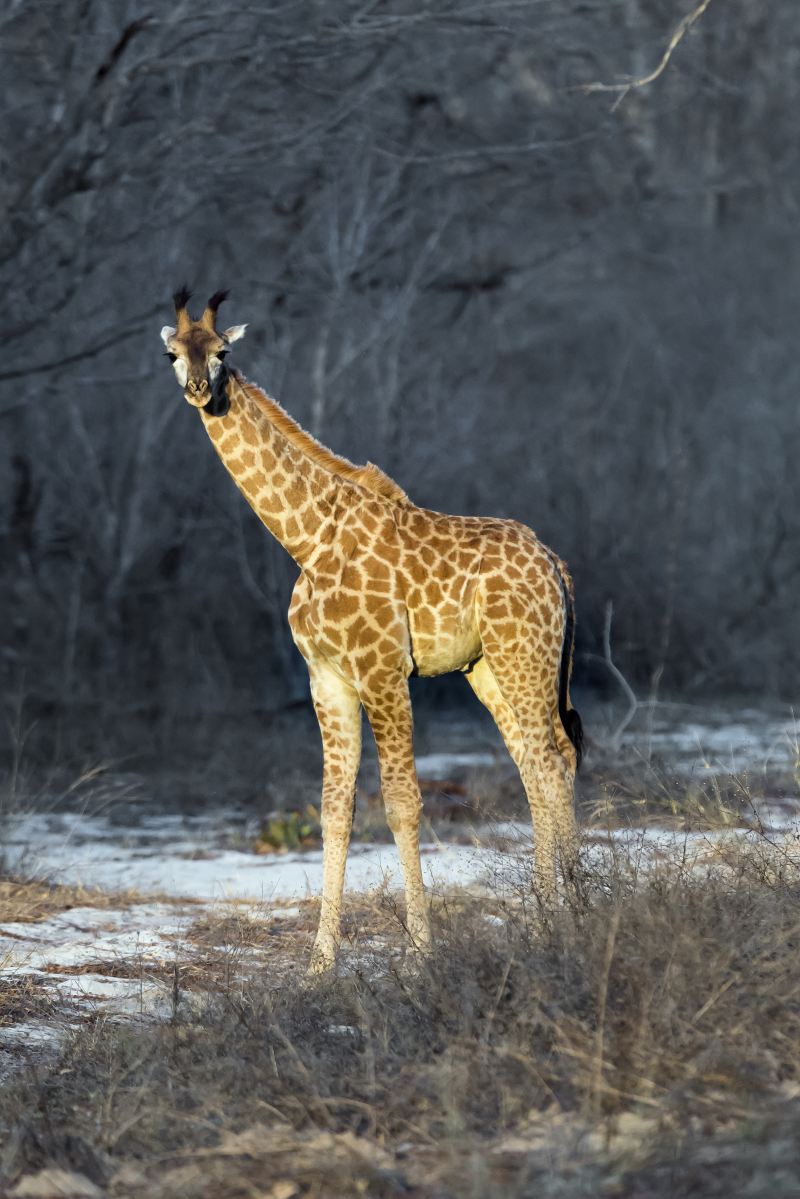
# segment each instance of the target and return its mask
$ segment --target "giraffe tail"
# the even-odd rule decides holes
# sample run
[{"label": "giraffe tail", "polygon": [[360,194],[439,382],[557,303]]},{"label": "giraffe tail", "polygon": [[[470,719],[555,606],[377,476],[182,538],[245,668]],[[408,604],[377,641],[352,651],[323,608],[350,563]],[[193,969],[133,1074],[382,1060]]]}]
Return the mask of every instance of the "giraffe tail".
[{"label": "giraffe tail", "polygon": [[564,729],[576,752],[576,762],[579,769],[584,753],[584,736],[582,722],[578,712],[569,702],[569,686],[573,662],[575,631],[575,610],[573,590],[570,579],[565,567],[559,561],[558,565],[564,597],[566,612],[566,621],[560,668],[558,701],[559,715]]}]

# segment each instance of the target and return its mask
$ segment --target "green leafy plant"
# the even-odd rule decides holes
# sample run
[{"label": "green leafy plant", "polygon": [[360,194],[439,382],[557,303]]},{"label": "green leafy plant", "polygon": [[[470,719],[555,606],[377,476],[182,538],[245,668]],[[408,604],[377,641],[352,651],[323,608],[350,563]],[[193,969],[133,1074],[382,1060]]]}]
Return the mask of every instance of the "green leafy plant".
[{"label": "green leafy plant", "polygon": [[270,814],[262,825],[255,840],[254,847],[257,854],[282,853],[320,847],[322,833],[318,809],[310,804],[301,812],[293,810],[274,812]]}]

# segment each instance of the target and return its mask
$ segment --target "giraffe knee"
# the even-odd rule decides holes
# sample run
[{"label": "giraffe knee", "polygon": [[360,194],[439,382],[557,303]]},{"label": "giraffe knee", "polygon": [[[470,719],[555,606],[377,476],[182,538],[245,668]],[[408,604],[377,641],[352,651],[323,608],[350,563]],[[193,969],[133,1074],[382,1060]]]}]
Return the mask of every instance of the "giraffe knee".
[{"label": "giraffe knee", "polygon": [[393,834],[402,828],[403,822],[397,808],[392,805],[385,805],[385,814],[387,823],[389,828]]},{"label": "giraffe knee", "polygon": [[353,820],[354,806],[352,802],[348,804],[344,804],[335,809],[322,805],[320,815],[320,828],[324,843],[339,840],[349,842]]}]

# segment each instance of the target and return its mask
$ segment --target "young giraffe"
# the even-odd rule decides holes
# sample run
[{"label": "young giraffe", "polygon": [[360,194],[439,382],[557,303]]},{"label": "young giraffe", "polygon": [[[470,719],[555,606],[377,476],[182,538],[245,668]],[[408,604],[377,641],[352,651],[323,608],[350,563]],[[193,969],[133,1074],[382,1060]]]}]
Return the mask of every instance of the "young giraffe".
[{"label": "young giraffe", "polygon": [[431,940],[419,855],[421,799],[414,763],[408,677],[461,671],[495,719],[524,783],[536,832],[536,876],[541,897],[554,898],[557,850],[566,876],[576,865],[577,835],[573,806],[573,783],[582,748],[581,722],[568,697],[574,629],[573,589],[565,565],[522,524],[506,519],[450,516],[417,507],[394,482],[371,464],[361,467],[333,454],[304,431],[277,403],[223,362],[231,343],[243,336],[246,325],[216,331],[216,311],[227,293],[215,293],[197,322],[187,312],[188,291],[175,293],[176,327],[165,326],[160,332],[186,400],[198,409],[212,444],[247,501],[301,568],[287,617],[295,641],[307,664],[325,754],[321,812],[324,848],[322,906],[310,970],[317,973],[332,967],[340,937],[341,902],[361,748],[361,707],[365,709],[376,740],[386,816],[396,842],[405,882],[408,930],[413,949],[424,952]]}]

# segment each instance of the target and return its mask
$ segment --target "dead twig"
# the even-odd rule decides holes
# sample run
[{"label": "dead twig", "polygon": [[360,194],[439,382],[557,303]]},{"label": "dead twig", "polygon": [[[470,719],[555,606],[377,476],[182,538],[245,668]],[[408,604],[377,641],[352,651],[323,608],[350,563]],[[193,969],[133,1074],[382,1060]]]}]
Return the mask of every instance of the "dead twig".
[{"label": "dead twig", "polygon": [[639,702],[633,689],[613,660],[611,649],[611,629],[613,614],[613,601],[609,599],[606,604],[605,609],[603,636],[603,655],[591,654],[585,654],[586,658],[603,662],[624,692],[628,701],[628,708],[615,729],[607,739],[606,747],[614,752],[619,751],[622,735],[630,723],[639,707]]},{"label": "dead twig", "polygon": [[621,913],[621,908],[617,905],[614,909],[608,931],[598,1002],[598,1012],[591,1077],[591,1106],[594,1115],[599,1117],[603,1084],[605,1024],[609,983]]},{"label": "dead twig", "polygon": [[670,61],[674,52],[688,31],[704,13],[712,0],[702,0],[699,4],[679,22],[670,39],[657,66],[650,73],[616,84],[609,84],[597,81],[583,85],[580,89],[586,93],[599,92],[617,93],[617,97],[611,111],[616,109],[630,90],[641,88],[651,84],[664,72]]}]

